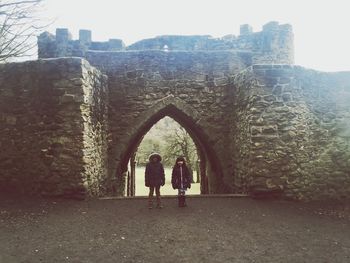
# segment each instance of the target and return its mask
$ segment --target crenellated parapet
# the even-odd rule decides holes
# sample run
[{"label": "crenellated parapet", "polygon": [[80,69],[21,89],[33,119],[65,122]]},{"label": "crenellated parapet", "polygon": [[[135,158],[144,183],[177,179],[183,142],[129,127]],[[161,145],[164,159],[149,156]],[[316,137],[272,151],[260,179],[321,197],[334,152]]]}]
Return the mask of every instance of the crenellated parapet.
[{"label": "crenellated parapet", "polygon": [[110,39],[105,42],[100,42],[92,41],[92,34],[90,30],[79,30],[79,40],[73,40],[70,32],[65,28],[56,28],[56,35],[46,32],[42,33],[38,38],[38,57],[41,58],[68,57],[84,57],[86,51],[90,50],[101,51],[119,51],[125,49],[125,46],[122,40],[118,39]]},{"label": "crenellated parapet", "polygon": [[168,51],[175,50],[197,51],[226,50],[237,50],[251,52],[253,64],[294,64],[294,47],[293,42],[294,40],[292,26],[288,24],[279,25],[279,22],[269,22],[263,26],[263,30],[259,32],[253,32],[252,27],[247,24],[240,26],[240,36],[229,35],[219,38],[214,38],[208,35],[202,36],[175,36],[167,35],[139,41],[127,47],[127,50],[164,50]]},{"label": "crenellated parapet", "polygon": [[223,38],[228,38],[227,45],[232,49],[244,50],[251,51],[253,55],[252,64],[294,64],[294,38],[292,26],[288,24],[283,24],[281,25],[277,22],[269,22],[263,26],[262,32],[253,32],[252,28],[249,24],[241,25],[240,30],[240,34],[237,38],[231,37],[231,39],[226,36]]},{"label": "crenellated parapet", "polygon": [[79,40],[72,40],[68,29],[56,29],[56,36],[46,32],[38,36],[39,58],[79,56],[83,58],[88,50],[95,51],[124,51],[161,50],[166,52],[177,51],[208,51],[231,50],[243,51],[250,54],[251,58],[252,64],[294,64],[294,42],[292,26],[288,24],[281,25],[277,22],[269,22],[263,26],[262,32],[253,32],[252,27],[247,24],[240,26],[240,36],[229,35],[219,38],[214,38],[209,35],[195,35],[189,36],[165,35],[139,41],[126,47],[121,39],[111,39],[106,42],[92,42],[91,31],[87,30],[79,30]]}]

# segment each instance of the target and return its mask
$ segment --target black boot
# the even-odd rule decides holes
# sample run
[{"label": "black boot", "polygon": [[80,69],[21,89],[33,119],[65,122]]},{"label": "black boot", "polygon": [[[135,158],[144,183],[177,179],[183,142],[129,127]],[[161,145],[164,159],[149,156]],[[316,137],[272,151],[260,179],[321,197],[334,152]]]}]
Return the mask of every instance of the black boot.
[{"label": "black boot", "polygon": [[185,207],[186,205],[185,200],[185,196],[181,195],[180,197],[179,195],[179,207]]},{"label": "black boot", "polygon": [[180,195],[178,195],[178,207],[182,207],[182,196]]},{"label": "black boot", "polygon": [[186,207],[187,206],[186,201],[186,196],[184,196],[186,195],[182,196],[182,207]]},{"label": "black boot", "polygon": [[163,207],[161,203],[161,197],[159,196],[158,195],[156,201],[157,199],[157,206],[155,207],[162,209],[160,208],[164,208]]}]

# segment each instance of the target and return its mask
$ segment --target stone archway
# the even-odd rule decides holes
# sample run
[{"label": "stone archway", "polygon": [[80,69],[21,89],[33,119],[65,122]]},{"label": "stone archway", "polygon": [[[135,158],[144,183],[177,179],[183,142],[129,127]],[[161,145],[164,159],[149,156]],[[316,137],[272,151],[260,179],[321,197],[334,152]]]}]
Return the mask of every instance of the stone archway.
[{"label": "stone archway", "polygon": [[221,164],[216,152],[209,143],[210,139],[201,125],[201,121],[200,114],[193,108],[180,99],[172,95],[168,96],[155,102],[155,104],[146,111],[139,115],[133,122],[132,131],[124,136],[122,140],[125,142],[122,147],[117,147],[111,144],[113,156],[109,155],[109,174],[110,178],[116,177],[119,188],[123,175],[127,170],[128,162],[142,140],[145,134],[150,130],[153,125],[166,116],[173,118],[177,122],[186,129],[193,140],[197,148],[201,162],[201,194],[220,192],[223,184],[222,179],[222,173]]}]

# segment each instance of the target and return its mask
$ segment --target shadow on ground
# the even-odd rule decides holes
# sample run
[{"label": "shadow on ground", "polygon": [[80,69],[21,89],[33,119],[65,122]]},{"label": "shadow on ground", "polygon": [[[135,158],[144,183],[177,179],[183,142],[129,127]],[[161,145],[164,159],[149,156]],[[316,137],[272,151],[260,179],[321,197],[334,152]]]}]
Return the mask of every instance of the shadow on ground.
[{"label": "shadow on ground", "polygon": [[124,200],[96,200],[76,201],[60,199],[28,199],[20,198],[12,199],[3,197],[0,201],[0,263],[25,262],[137,262],[249,262],[294,262],[318,262],[350,262],[350,217],[349,206],[341,203],[300,203],[281,201],[261,201],[244,198],[188,198],[188,208],[177,208],[175,198],[163,199],[164,208],[148,210],[146,199]]}]

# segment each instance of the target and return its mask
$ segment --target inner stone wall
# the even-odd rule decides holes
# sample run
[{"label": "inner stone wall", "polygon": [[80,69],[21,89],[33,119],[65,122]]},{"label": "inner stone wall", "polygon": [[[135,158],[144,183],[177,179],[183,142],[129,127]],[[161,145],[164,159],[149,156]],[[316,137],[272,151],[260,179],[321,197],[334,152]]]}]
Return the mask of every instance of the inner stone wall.
[{"label": "inner stone wall", "polygon": [[208,35],[198,35],[188,36],[168,35],[156,37],[139,41],[126,47],[121,39],[111,39],[106,42],[98,42],[92,41],[92,33],[88,30],[79,30],[79,40],[72,40],[70,32],[64,28],[57,28],[56,35],[46,32],[42,33],[38,38],[38,50],[39,58],[62,57],[70,57],[72,56],[85,57],[87,52],[95,50],[103,51],[152,50],[175,51],[205,51],[234,50],[248,53],[251,58],[252,64],[262,63],[266,64],[275,63],[294,64],[294,39],[292,27],[288,24],[279,25],[279,22],[269,22],[263,26],[262,32],[253,32],[249,25],[241,25],[239,36],[229,35],[219,38],[214,38]]},{"label": "inner stone wall", "polygon": [[280,65],[256,65],[249,68],[233,79],[237,94],[235,104],[239,109],[234,115],[238,122],[233,121],[233,159],[235,164],[235,186],[243,192],[283,192],[283,196],[295,199],[323,199],[348,197],[350,192],[349,156],[350,152],[349,143],[350,108],[347,102],[350,95],[350,73],[336,74],[319,72],[292,66]]},{"label": "inner stone wall", "polygon": [[106,89],[105,79],[101,73],[89,65],[86,61],[76,58],[65,58],[5,64],[0,65],[0,186],[1,192],[10,192],[28,194],[55,195],[63,195],[69,197],[79,197],[84,196],[89,192],[95,193],[96,181],[103,171],[104,148],[105,106],[104,102]]},{"label": "inner stone wall", "polygon": [[236,50],[250,52],[252,59],[252,64],[263,63],[267,64],[274,63],[294,64],[294,39],[292,27],[288,24],[281,25],[277,22],[269,22],[263,26],[263,30],[259,32],[253,32],[251,27],[248,25],[241,25],[239,36],[229,35],[219,38],[214,38],[210,36],[160,36],[153,38],[139,41],[127,47],[126,50],[164,50],[165,48],[170,51],[175,50],[185,50],[189,51],[208,50]]}]

